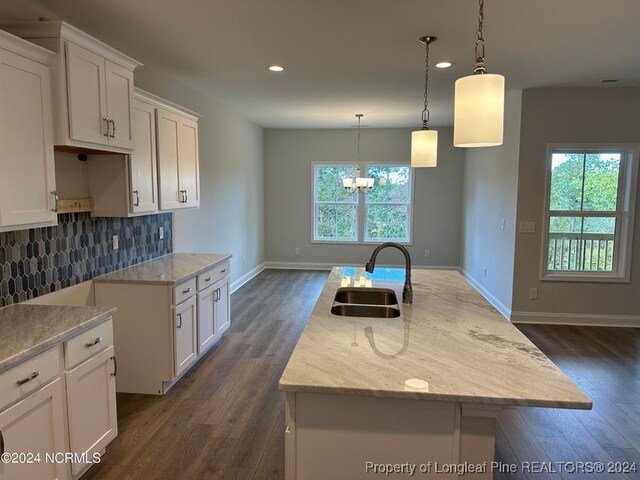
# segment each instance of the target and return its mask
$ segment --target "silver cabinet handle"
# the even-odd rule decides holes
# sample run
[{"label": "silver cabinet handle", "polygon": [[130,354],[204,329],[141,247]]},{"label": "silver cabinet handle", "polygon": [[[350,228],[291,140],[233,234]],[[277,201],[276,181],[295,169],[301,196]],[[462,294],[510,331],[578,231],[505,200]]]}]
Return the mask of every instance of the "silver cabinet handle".
[{"label": "silver cabinet handle", "polygon": [[186,203],[186,190],[179,190],[179,196],[180,198],[179,203]]},{"label": "silver cabinet handle", "polygon": [[224,269],[223,270],[222,268],[221,273],[225,273],[226,272],[226,268]]},{"label": "silver cabinet handle", "polygon": [[19,387],[37,378],[40,374],[40,370],[38,370],[33,372],[30,376],[23,379],[17,381],[16,383]]},{"label": "silver cabinet handle", "polygon": [[109,358],[113,361],[114,366],[114,370],[111,376],[116,377],[117,375],[117,361],[115,355]]},{"label": "silver cabinet handle", "polygon": [[180,313],[178,313],[177,316],[179,320],[179,323],[176,328],[179,329],[181,329],[182,325],[182,314]]},{"label": "silver cabinet handle", "polygon": [[85,347],[88,348],[92,347],[100,343],[103,339],[103,337],[97,337],[96,339],[91,342],[85,344]]},{"label": "silver cabinet handle", "polygon": [[210,276],[205,278],[205,282],[210,282],[212,279],[212,277]]},{"label": "silver cabinet handle", "polygon": [[58,212],[59,206],[59,197],[56,191],[51,191],[50,194],[53,195],[54,199],[54,208],[51,210],[54,212]]},{"label": "silver cabinet handle", "polygon": [[111,119],[109,121],[112,127],[111,134],[110,133],[110,138],[115,138],[116,134],[116,131],[115,120]]},{"label": "silver cabinet handle", "polygon": [[133,190],[134,196],[135,194],[136,199],[133,205],[137,207],[140,206],[140,198],[139,191],[137,190]]},{"label": "silver cabinet handle", "polygon": [[191,292],[192,288],[190,287],[188,288],[183,290],[182,292],[183,294],[187,294],[187,293]]},{"label": "silver cabinet handle", "polygon": [[185,198],[185,202],[183,203],[188,203],[188,194],[187,190],[184,190]]},{"label": "silver cabinet handle", "polygon": [[104,117],[103,120],[105,127],[105,131],[104,136],[108,138],[112,135],[110,133],[111,119],[108,117]]}]

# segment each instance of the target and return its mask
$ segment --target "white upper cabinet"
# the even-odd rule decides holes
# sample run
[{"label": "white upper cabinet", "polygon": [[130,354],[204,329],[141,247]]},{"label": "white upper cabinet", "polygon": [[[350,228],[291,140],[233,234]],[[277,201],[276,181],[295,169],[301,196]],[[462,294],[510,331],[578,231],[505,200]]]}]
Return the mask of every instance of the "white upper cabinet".
[{"label": "white upper cabinet", "polygon": [[157,146],[159,189],[159,207],[162,211],[199,207],[200,203],[198,130],[198,118],[196,114],[175,108],[167,103],[159,105],[156,111],[157,133]]},{"label": "white upper cabinet", "polygon": [[16,226],[30,227],[55,224],[57,220],[56,214],[55,175],[53,143],[51,80],[51,63],[56,59],[52,53],[0,30],[0,146],[0,171],[0,230],[16,230]]},{"label": "white upper cabinet", "polygon": [[133,107],[133,71],[140,63],[64,22],[56,21],[5,24],[0,27],[32,42],[59,53],[54,65],[54,88],[55,144],[61,146],[122,153],[130,153],[134,148]]},{"label": "white upper cabinet", "polygon": [[155,212],[158,208],[157,185],[156,125],[155,109],[153,105],[138,99],[134,99],[134,116],[133,120],[136,143],[134,152],[130,157],[129,163],[131,191],[131,211],[135,213],[146,213]]}]

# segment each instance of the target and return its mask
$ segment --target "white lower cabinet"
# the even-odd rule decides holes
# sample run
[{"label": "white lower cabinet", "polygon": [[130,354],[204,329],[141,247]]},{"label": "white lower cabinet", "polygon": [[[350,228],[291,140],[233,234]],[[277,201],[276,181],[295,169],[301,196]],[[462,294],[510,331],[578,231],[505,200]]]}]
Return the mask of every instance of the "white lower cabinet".
[{"label": "white lower cabinet", "polygon": [[0,451],[16,455],[15,461],[0,463],[0,480],[57,480],[76,479],[98,460],[105,448],[117,435],[115,375],[117,370],[113,344],[112,321],[109,319],[67,340],[63,344],[54,347],[13,367],[0,375]]},{"label": "white lower cabinet", "polygon": [[198,354],[202,353],[215,341],[216,337],[215,312],[217,294],[217,290],[213,284],[212,286],[198,293]]},{"label": "white lower cabinet", "polygon": [[45,455],[66,451],[62,381],[58,378],[44,387],[31,394],[0,414],[0,446],[3,452],[12,454],[39,455],[39,461],[35,462],[31,456],[32,463],[19,462],[17,457],[15,462],[0,462],[0,480],[60,480],[69,478],[66,464],[49,462],[45,461]]},{"label": "white lower cabinet", "polygon": [[[117,369],[113,345],[102,352],[92,357],[66,373],[68,412],[70,451],[85,455],[84,460],[90,460],[94,454],[99,454],[117,435],[116,399],[115,380]],[[85,462],[77,462],[72,464],[72,475],[76,475],[88,464]]]},{"label": "white lower cabinet", "polygon": [[114,317],[114,342],[117,347],[119,369],[116,385],[117,392],[161,395],[166,393],[192,365],[216,343],[230,326],[230,263],[226,260],[211,265],[196,275],[182,279],[176,284],[165,284],[154,282],[105,281],[95,280],[96,304],[100,306],[114,306],[118,309]]},{"label": "white lower cabinet", "polygon": [[175,361],[174,366],[176,376],[181,374],[194,362],[198,355],[197,336],[196,338],[197,327],[196,296],[192,297],[175,307],[174,324],[174,355]]}]

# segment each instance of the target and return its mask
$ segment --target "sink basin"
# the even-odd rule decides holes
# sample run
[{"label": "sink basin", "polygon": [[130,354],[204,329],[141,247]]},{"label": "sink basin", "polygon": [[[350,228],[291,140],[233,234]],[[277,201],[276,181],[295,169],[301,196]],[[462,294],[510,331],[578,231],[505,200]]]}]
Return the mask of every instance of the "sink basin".
[{"label": "sink basin", "polygon": [[336,293],[333,301],[346,304],[373,305],[378,306],[398,305],[398,303],[396,295],[394,291],[390,289],[378,288],[339,288]]},{"label": "sink basin", "polygon": [[378,305],[346,304],[335,304],[331,309],[332,314],[340,316],[365,317],[382,318],[395,318],[400,316],[400,310],[396,307],[392,306]]}]

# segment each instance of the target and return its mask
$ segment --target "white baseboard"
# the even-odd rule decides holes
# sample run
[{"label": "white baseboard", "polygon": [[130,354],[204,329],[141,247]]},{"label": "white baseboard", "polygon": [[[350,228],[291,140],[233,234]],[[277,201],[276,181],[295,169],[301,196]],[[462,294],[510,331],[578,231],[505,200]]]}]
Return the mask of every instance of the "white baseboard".
[{"label": "white baseboard", "polygon": [[512,314],[511,310],[479,282],[472,276],[467,272],[461,268],[459,268],[459,271],[464,278],[494,307],[508,320],[512,320]]},{"label": "white baseboard", "polygon": [[561,313],[535,312],[512,312],[511,319],[512,323],[533,324],[574,325],[579,326],[627,327],[640,327],[640,316],[630,315],[611,315],[589,314]]},{"label": "white baseboard", "polygon": [[231,293],[233,293],[245,284],[264,270],[266,264],[262,263],[245,274],[230,284]]},{"label": "white baseboard", "polygon": [[[302,262],[267,262],[264,264],[266,269],[280,269],[303,270],[325,270],[330,271],[335,266],[359,266],[364,267],[364,264],[344,263],[324,263]],[[460,268],[456,266],[426,265],[412,265],[412,269],[432,269],[453,270],[457,270]],[[378,267],[404,268],[404,265],[397,264],[395,265],[391,265],[377,264]]]}]

